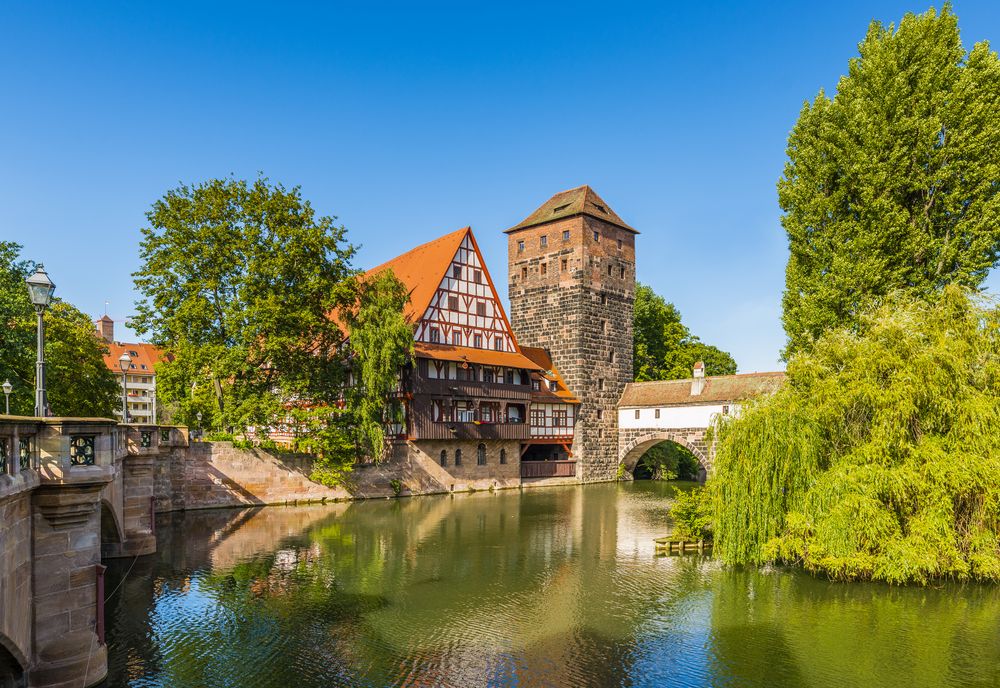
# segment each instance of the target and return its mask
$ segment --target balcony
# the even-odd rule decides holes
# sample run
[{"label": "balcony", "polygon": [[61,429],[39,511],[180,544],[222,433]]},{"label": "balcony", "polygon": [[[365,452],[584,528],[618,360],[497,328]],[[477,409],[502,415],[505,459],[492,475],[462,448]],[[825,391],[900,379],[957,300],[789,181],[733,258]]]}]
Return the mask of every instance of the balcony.
[{"label": "balcony", "polygon": [[412,418],[411,432],[415,439],[450,439],[473,440],[525,440],[529,438],[529,427],[523,423],[503,423],[443,421],[439,422],[423,418]]},{"label": "balcony", "polygon": [[522,461],[520,464],[522,478],[576,477],[576,461],[572,460],[564,461]]},{"label": "balcony", "polygon": [[526,401],[530,400],[531,392],[530,385],[510,385],[502,383],[477,382],[473,381],[426,379],[419,378],[414,380],[414,393],[453,398],[488,398],[500,400],[509,400]]}]

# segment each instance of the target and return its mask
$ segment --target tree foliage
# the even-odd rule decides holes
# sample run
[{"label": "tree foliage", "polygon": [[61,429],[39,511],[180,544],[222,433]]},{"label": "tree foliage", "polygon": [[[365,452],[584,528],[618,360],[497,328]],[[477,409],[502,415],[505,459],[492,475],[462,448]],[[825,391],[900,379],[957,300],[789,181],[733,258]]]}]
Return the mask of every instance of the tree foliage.
[{"label": "tree foliage", "polygon": [[649,286],[637,283],[635,296],[634,319],[634,378],[638,381],[691,378],[694,363],[702,361],[706,364],[706,375],[723,375],[735,373],[737,365],[730,354],[700,341],[681,321],[681,315],[675,306],[653,291]]},{"label": "tree foliage", "polygon": [[948,287],[932,303],[896,294],[858,320],[857,326],[834,329],[820,336],[810,353],[799,354],[790,361],[786,386],[771,397],[745,406],[737,418],[719,425],[715,473],[714,528],[718,553],[729,563],[794,562],[836,578],[925,583],[942,577],[1000,582],[1000,313],[957,287]]},{"label": "tree foliage", "polygon": [[985,41],[966,53],[960,41],[957,19],[948,4],[939,12],[905,16],[897,28],[873,22],[832,99],[821,91],[812,103],[806,103],[788,140],[788,160],[777,188],[790,250],[783,303],[783,320],[788,340],[785,357],[808,347],[827,327],[857,326],[861,313],[879,298],[899,290],[924,298],[951,283],[977,288],[1000,257],[1000,79],[1000,63]]},{"label": "tree foliage", "polygon": [[[178,420],[194,426],[196,412],[202,412],[202,426],[212,428],[263,428],[288,415],[290,408],[304,407],[310,418],[299,419],[313,429],[312,449],[342,458],[345,446],[381,449],[381,435],[371,425],[378,406],[385,406],[385,391],[395,386],[398,372],[390,365],[404,359],[413,338],[404,341],[400,324],[406,293],[391,274],[370,282],[358,279],[350,263],[356,249],[345,242],[346,230],[330,217],[319,217],[297,187],[288,190],[261,177],[251,183],[234,179],[217,179],[171,190],[147,212],[149,227],[142,229],[141,268],[134,277],[142,296],[133,326],[174,356],[158,368],[160,392],[175,409]],[[356,364],[364,385],[348,390],[348,370]],[[348,395],[346,409],[334,409]],[[331,432],[319,432],[320,424]]]},{"label": "tree foliage", "polygon": [[[102,359],[108,348],[97,335],[90,317],[56,296],[44,315],[46,330],[45,352],[47,397],[52,414],[62,416],[113,417],[113,410],[119,403],[120,393],[114,377]],[[37,317],[28,295],[24,279],[34,271],[35,265],[19,258],[21,247],[16,243],[0,241],[0,380],[9,379],[15,389],[10,398],[11,414],[33,416],[37,339]]]}]

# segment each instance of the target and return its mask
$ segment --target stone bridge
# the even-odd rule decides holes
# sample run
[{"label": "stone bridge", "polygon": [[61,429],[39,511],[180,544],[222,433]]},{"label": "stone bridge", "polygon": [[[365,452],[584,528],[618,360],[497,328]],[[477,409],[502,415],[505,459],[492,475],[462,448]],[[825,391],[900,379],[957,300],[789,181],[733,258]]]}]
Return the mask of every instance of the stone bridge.
[{"label": "stone bridge", "polygon": [[741,403],[752,397],[775,392],[784,382],[784,372],[771,372],[724,376],[704,376],[704,364],[696,364],[691,379],[633,383],[627,384],[618,405],[618,465],[630,477],[640,458],[650,448],[664,441],[673,442],[686,448],[696,457],[702,467],[702,480],[711,472],[714,458],[714,446],[709,441],[709,430],[718,418],[736,413]]},{"label": "stone bridge", "polygon": [[60,687],[93,685],[107,674],[107,656],[103,633],[103,558],[137,556],[155,551],[153,488],[153,460],[162,448],[188,445],[187,429],[119,424],[107,419],[67,418],[29,418],[2,416],[0,420],[0,686]]}]

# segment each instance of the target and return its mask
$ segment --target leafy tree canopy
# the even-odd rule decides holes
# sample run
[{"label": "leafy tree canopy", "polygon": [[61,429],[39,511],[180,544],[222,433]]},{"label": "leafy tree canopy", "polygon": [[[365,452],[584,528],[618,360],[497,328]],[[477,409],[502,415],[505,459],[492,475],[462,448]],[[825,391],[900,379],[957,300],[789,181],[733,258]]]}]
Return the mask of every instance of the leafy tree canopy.
[{"label": "leafy tree canopy", "polygon": [[856,326],[834,329],[820,336],[811,352],[797,355],[789,363],[787,384],[773,396],[745,406],[737,418],[720,423],[715,464],[713,521],[717,550],[728,564],[755,564],[773,560],[800,563],[808,569],[842,579],[873,579],[897,583],[948,578],[1000,581],[1000,311],[952,285],[931,303],[898,294],[858,320]]},{"label": "leafy tree canopy", "polygon": [[[151,207],[141,246],[142,267],[135,275],[136,286],[143,295],[133,327],[173,354],[173,360],[158,367],[162,392],[176,407],[178,420],[194,425],[197,410],[203,413],[202,426],[243,428],[271,424],[299,401],[324,409],[322,422],[359,433],[353,441],[340,435],[325,446],[339,455],[344,446],[380,447],[381,435],[369,425],[376,406],[385,406],[385,390],[395,386],[397,370],[390,367],[404,359],[413,335],[401,316],[406,293],[390,273],[371,283],[358,279],[350,264],[356,249],[345,242],[346,230],[330,217],[319,217],[297,188],[287,189],[261,177],[251,183],[234,179],[217,179],[171,190]],[[352,362],[359,365],[363,385],[351,389],[347,416],[332,407],[347,394],[348,371]]]},{"label": "leafy tree canopy", "polygon": [[[111,418],[120,398],[119,387],[102,359],[108,348],[97,335],[90,317],[56,296],[45,314],[46,338],[45,345],[47,398],[52,415]],[[21,246],[15,243],[0,241],[0,380],[9,379],[14,388],[10,398],[11,414],[33,416],[35,379],[37,317],[28,295],[24,279],[36,269],[33,263],[20,259]]]},{"label": "leafy tree canopy", "polygon": [[966,53],[961,43],[956,17],[947,3],[941,12],[905,16],[897,28],[873,22],[832,99],[821,91],[812,103],[806,103],[787,143],[788,160],[777,189],[790,249],[783,303],[783,320],[788,340],[785,357],[807,348],[826,328],[858,325],[862,312],[880,297],[898,290],[925,297],[951,283],[977,288],[1000,257],[1000,79],[1000,63],[985,41]]},{"label": "leafy tree canopy", "polygon": [[725,375],[735,373],[737,366],[730,354],[700,341],[681,321],[681,315],[675,306],[653,291],[649,286],[637,283],[635,296],[634,319],[634,376],[637,381],[691,378],[694,363],[704,361],[707,375]]}]

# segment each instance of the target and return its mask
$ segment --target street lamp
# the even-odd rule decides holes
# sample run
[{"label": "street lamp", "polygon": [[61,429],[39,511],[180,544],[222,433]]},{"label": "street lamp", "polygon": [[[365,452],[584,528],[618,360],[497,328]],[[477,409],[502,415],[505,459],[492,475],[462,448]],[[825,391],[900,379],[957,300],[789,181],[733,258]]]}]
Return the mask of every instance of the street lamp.
[{"label": "street lamp", "polygon": [[34,415],[39,418],[48,415],[45,381],[44,344],[44,331],[43,312],[50,304],[56,285],[50,280],[41,263],[38,263],[34,274],[25,279],[27,285],[31,302],[34,306],[37,314],[37,351],[36,374],[36,393]]},{"label": "street lamp", "polygon": [[127,352],[124,352],[118,360],[119,367],[122,373],[123,379],[122,415],[122,423],[128,423],[127,398],[127,372],[130,368],[131,364],[131,359]]},{"label": "street lamp", "polygon": [[8,378],[2,385],[2,388],[6,398],[6,415],[10,415],[9,402],[9,397],[11,393],[13,387]]},{"label": "street lamp", "polygon": [[197,411],[196,416],[198,423],[197,430],[197,434],[199,441],[201,438],[201,429],[202,411]]}]

